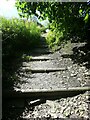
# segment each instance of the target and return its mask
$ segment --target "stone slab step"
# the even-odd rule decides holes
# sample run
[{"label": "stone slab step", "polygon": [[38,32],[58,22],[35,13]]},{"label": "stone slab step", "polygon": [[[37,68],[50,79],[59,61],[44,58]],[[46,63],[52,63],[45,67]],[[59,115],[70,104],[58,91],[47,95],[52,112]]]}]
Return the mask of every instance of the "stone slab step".
[{"label": "stone slab step", "polygon": [[[56,60],[52,59],[51,60],[45,59],[33,59],[33,60],[26,62],[25,60],[22,64],[22,67],[30,67],[31,69],[35,68],[40,69],[38,68],[42,69],[40,68],[46,69],[53,68],[51,69],[58,68],[66,68],[67,66],[67,64],[63,61]],[[68,63],[69,65],[69,62]]]},{"label": "stone slab step", "polygon": [[40,56],[38,57],[31,57],[31,60],[29,61],[42,61],[53,60],[53,58]]},{"label": "stone slab step", "polygon": [[23,60],[24,64],[26,61],[27,65],[30,61],[31,64],[31,61],[43,61],[52,60],[54,59],[50,57],[38,56],[33,57],[35,56],[30,56],[28,55],[24,57]]},{"label": "stone slab step", "polygon": [[35,68],[31,69],[30,67],[24,67],[19,71],[26,72],[39,73],[44,73],[51,72],[64,71],[68,69],[66,68]]},{"label": "stone slab step", "polygon": [[77,95],[83,93],[87,91],[90,91],[90,87],[75,87],[71,88],[67,88],[69,89],[65,88],[57,90],[45,90],[47,89],[43,90],[31,90],[33,91],[29,90],[31,91],[27,90],[29,91],[24,90],[20,91],[5,91],[4,89],[3,94],[3,98],[20,98],[27,99],[25,98],[34,99],[40,98],[47,99],[62,98],[62,97],[66,98],[64,97],[69,97]]}]

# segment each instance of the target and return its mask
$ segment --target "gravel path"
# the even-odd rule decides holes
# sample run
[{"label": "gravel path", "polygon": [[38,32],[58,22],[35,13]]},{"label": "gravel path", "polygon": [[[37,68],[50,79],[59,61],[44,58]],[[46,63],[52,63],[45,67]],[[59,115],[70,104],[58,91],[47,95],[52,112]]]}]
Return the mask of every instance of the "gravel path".
[{"label": "gravel path", "polygon": [[90,116],[90,91],[89,93],[88,91],[83,94],[80,94],[76,96],[64,98],[53,100],[46,99],[48,100],[40,99],[35,100],[25,99],[26,100],[21,99],[17,100],[19,99],[8,100],[5,104],[5,106],[9,107],[4,110],[4,118],[2,119],[9,120],[44,120],[42,119],[47,120],[57,119],[64,120],[89,120]]},{"label": "gravel path", "polygon": [[[40,54],[40,49],[37,57],[45,57],[47,58],[48,57],[52,59],[48,60],[50,59],[43,61],[45,60],[35,60],[36,58],[34,60],[28,61],[23,61],[21,66],[16,73],[16,78],[18,78],[18,82],[17,80],[14,85],[14,90],[19,91],[25,90],[24,91],[42,90],[46,89],[47,90],[57,90],[61,88],[79,87],[84,86],[89,86],[90,88],[90,69],[88,69],[84,66],[81,64],[82,65],[77,65],[79,64],[73,62],[71,58],[67,57],[63,57],[63,55],[70,55],[72,54],[72,50],[71,50],[75,45],[78,46],[78,44],[73,44],[69,49],[67,44],[67,46],[68,50],[64,48],[52,54],[53,53],[46,52],[50,54]],[[90,92],[89,94],[88,91],[83,94],[80,94],[76,96],[58,99],[56,100],[47,100],[43,102],[45,103],[40,103],[36,105],[37,101],[42,101],[40,100],[36,100],[32,101],[28,99],[25,100],[27,104],[28,105],[25,105],[23,110],[20,108],[15,108],[7,110],[6,111],[6,112],[5,119],[10,120],[21,120],[19,119],[31,120],[35,118],[37,120],[40,118],[41,119],[45,119],[50,120],[51,118],[55,119],[63,118],[71,120],[72,118],[76,118],[78,120],[79,118],[83,120],[89,120],[90,114]],[[66,69],[62,71],[48,72],[39,73],[35,73],[30,71],[26,71],[24,70],[28,67],[29,70],[34,69],[41,69],[57,68],[61,68],[65,67]],[[36,50],[34,55],[34,53],[33,52],[34,58],[36,54]],[[6,116],[9,116],[8,119]],[[35,105],[33,104],[34,102],[35,104]],[[19,114],[19,115],[17,114],[18,112]]]},{"label": "gravel path", "polygon": [[[45,118],[49,120],[51,119],[49,118],[60,119],[58,118],[63,118],[67,119],[66,118],[70,120],[74,119],[75,117],[76,119],[74,120],[78,120],[80,117],[80,120],[82,119],[83,120],[89,120],[90,112],[90,106],[89,93],[87,92],[83,94],[82,94],[72,97],[63,98],[56,100],[46,100],[46,102],[41,104],[34,107],[33,110],[29,110],[28,109],[27,107],[24,112],[22,114],[21,118],[29,118],[27,119],[34,118],[40,118],[44,119]],[[30,107],[28,108],[30,109]],[[70,118],[73,118],[71,119]]]},{"label": "gravel path", "polygon": [[[70,59],[72,58],[65,58],[61,57],[61,55],[60,51],[58,51],[52,54],[46,55],[42,55],[43,58],[44,57],[48,57],[52,59],[53,60],[41,61],[43,60],[39,61],[39,60],[37,61],[23,62],[22,65],[18,71],[19,71],[19,74],[17,74],[18,77],[20,82],[16,83],[15,87],[15,90],[20,90],[25,89],[23,90],[29,89],[27,90],[42,89],[56,89],[72,87],[89,86],[90,86],[90,71],[88,68],[87,70],[85,66],[81,66],[75,63]],[[57,68],[63,68],[63,67],[67,69],[63,71],[44,73],[33,73],[25,71],[24,71],[26,68],[31,69],[40,69]],[[41,56],[37,56],[40,57],[42,57]]]}]

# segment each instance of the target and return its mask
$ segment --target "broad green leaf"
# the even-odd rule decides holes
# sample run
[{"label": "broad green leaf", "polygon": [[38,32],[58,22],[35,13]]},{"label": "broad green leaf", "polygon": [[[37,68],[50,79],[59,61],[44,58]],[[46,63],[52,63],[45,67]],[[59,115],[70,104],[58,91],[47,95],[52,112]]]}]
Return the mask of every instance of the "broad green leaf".
[{"label": "broad green leaf", "polygon": [[89,17],[89,14],[87,13],[84,19],[85,22],[87,22]]},{"label": "broad green leaf", "polygon": [[79,12],[80,15],[82,15],[82,9],[80,9]]}]

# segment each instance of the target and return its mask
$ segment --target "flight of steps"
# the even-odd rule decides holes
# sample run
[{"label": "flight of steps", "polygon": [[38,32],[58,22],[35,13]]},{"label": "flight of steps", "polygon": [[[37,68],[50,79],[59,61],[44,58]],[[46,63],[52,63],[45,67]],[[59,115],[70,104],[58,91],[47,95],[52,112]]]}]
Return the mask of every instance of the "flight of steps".
[{"label": "flight of steps", "polygon": [[[7,101],[7,103],[5,105],[11,113],[8,114],[10,115],[7,115],[7,108],[6,111],[6,116],[12,116],[13,119],[13,113],[16,117],[21,115],[18,114],[21,114],[25,108],[30,106],[30,109],[32,108],[33,110],[33,106],[38,105],[45,102],[47,98],[48,99],[53,99],[65,97],[69,97],[77,95],[86,91],[90,91],[90,87],[86,86],[81,86],[81,84],[79,80],[77,80],[77,77],[79,77],[79,73],[78,72],[73,70],[73,69],[74,68],[70,68],[71,60],[70,60],[67,65],[67,59],[62,59],[62,57],[60,54],[60,52],[56,52],[55,54],[50,50],[49,49],[47,44],[46,43],[44,37],[41,41],[42,46],[37,46],[37,48],[33,50],[32,49],[28,55],[29,56],[31,56],[30,60],[23,60],[22,65],[17,72],[17,75],[19,79],[18,85],[17,83],[15,87],[14,86],[15,91],[7,91],[4,93],[4,97]],[[72,71],[70,70],[72,69]],[[29,101],[33,101],[31,102]],[[30,103],[30,105],[28,104]]]}]

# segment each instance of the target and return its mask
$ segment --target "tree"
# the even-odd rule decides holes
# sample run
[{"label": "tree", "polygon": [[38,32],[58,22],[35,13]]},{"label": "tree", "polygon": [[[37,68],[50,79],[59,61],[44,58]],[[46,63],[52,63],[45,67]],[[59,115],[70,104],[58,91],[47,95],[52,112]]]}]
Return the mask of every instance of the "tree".
[{"label": "tree", "polygon": [[[45,19],[47,16],[49,20],[52,25],[51,29],[53,30],[56,29],[59,31],[63,30],[64,35],[65,34],[69,33],[73,35],[73,34],[76,35],[82,36],[84,35],[85,37],[85,30],[90,28],[88,28],[89,26],[89,22],[87,21],[90,21],[90,10],[89,3],[85,3],[77,2],[73,3],[69,2],[65,3],[67,2],[59,3],[61,2],[21,2],[17,1],[16,4],[16,6],[18,10],[20,16],[23,17],[27,17],[33,15],[31,14],[35,14],[35,15],[44,19]],[[40,16],[37,15],[36,10],[40,11]],[[88,27],[85,28],[85,26],[88,26]],[[81,33],[84,32],[84,34]]]}]

